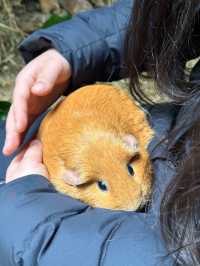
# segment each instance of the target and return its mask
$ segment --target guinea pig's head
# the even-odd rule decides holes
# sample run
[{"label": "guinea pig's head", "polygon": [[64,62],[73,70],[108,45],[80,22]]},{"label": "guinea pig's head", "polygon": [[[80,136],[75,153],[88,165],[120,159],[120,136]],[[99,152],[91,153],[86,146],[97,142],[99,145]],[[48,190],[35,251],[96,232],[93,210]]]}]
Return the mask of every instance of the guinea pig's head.
[{"label": "guinea pig's head", "polygon": [[69,156],[63,157],[64,153],[62,153],[61,165],[59,175],[59,181],[53,180],[52,181],[58,189],[60,191],[85,202],[94,207],[98,207],[110,209],[132,211],[137,209],[145,203],[149,196],[151,185],[151,169],[148,154],[145,148],[139,144],[136,138],[132,134],[121,135],[105,132],[87,133],[78,143],[75,150],[71,153],[71,158],[69,161]]}]

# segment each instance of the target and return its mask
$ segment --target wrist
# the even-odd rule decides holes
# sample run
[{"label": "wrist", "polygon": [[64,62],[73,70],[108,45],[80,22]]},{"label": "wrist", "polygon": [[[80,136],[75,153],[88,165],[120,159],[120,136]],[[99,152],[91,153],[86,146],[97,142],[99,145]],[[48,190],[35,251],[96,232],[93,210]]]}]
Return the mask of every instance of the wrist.
[{"label": "wrist", "polygon": [[63,78],[65,82],[66,80],[66,82],[71,78],[72,72],[71,66],[67,59],[63,56],[60,52],[53,48],[49,49],[48,51],[52,56],[56,58],[56,60],[59,60],[60,65],[61,63],[62,71],[61,75]]}]

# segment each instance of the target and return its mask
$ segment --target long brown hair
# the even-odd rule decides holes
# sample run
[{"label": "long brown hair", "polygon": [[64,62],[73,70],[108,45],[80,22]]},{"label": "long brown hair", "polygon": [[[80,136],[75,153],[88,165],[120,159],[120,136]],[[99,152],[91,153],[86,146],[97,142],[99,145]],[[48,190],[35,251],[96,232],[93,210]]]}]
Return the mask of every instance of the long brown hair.
[{"label": "long brown hair", "polygon": [[[174,265],[195,266],[200,264],[200,81],[192,81],[188,79],[185,67],[187,60],[195,57],[200,54],[200,21],[199,17],[200,3],[196,0],[135,0],[127,34],[125,44],[125,62],[129,72],[131,90],[133,95],[144,101],[148,101],[148,96],[142,90],[139,85],[139,77],[144,71],[156,81],[158,89],[170,97],[173,102],[183,104],[182,111],[182,115],[176,126],[169,136],[169,149],[174,150],[177,146],[177,137],[182,129],[186,129],[181,141],[183,155],[179,162],[177,173],[166,190],[165,195],[162,201],[160,212],[161,231],[166,244],[167,249],[174,259]],[[190,142],[190,148],[186,151],[184,144]]]}]

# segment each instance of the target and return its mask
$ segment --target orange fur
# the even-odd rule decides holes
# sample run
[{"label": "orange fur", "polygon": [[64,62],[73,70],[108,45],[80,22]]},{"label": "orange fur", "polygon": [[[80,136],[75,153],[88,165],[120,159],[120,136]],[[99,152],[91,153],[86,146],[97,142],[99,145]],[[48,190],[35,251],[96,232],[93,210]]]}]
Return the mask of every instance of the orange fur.
[{"label": "orange fur", "polygon": [[[95,207],[98,207],[121,210],[135,210],[146,201],[150,193],[152,180],[151,166],[147,150],[147,146],[153,136],[153,132],[148,123],[144,112],[134,101],[128,93],[121,89],[108,85],[92,85],[83,87],[77,90],[64,99],[54,110],[49,112],[41,124],[39,131],[39,137],[43,144],[43,160],[48,169],[50,176],[50,180],[55,186],[57,190],[70,196],[83,201]],[[79,175],[82,181],[82,185],[73,186],[66,183],[62,177],[67,169],[75,170]],[[139,156],[134,157],[131,149],[125,145],[122,139],[126,134],[131,134],[138,140],[139,146]],[[103,180],[108,183],[109,191],[101,191],[97,185],[97,180]],[[135,176],[128,176],[127,165],[130,161],[135,172]]]}]

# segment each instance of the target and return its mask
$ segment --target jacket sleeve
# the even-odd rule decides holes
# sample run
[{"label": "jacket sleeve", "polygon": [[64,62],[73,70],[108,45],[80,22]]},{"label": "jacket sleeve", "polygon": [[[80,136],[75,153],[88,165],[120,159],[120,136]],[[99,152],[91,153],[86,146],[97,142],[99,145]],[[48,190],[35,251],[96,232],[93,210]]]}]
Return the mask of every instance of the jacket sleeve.
[{"label": "jacket sleeve", "polygon": [[[110,266],[135,265],[137,266],[172,265],[168,260],[162,261],[166,253],[160,234],[159,221],[159,207],[162,194],[169,181],[174,174],[171,164],[168,164],[165,144],[159,147],[160,140],[170,129],[174,122],[176,110],[166,107],[149,110],[151,114],[150,118],[152,126],[157,133],[153,142],[150,148],[150,155],[153,163],[155,184],[151,207],[148,212],[121,212],[89,207],[88,205],[57,192],[45,177],[37,175],[32,175],[23,177],[4,185],[0,185],[0,266],[56,266],[54,265],[64,266],[69,265],[74,266],[78,266],[82,265],[87,266]],[[0,162],[2,165],[2,159],[0,156]]]},{"label": "jacket sleeve", "polygon": [[35,32],[23,41],[19,48],[26,62],[28,62],[41,53],[50,48],[56,48],[69,62],[72,68],[72,78],[70,87],[74,89],[86,84],[90,84],[96,81],[108,81],[117,80],[126,76],[125,69],[123,63],[123,46],[127,27],[132,7],[134,1],[130,0],[121,0],[112,6],[95,9],[87,12],[82,12],[73,17],[71,20],[58,24],[47,29],[41,29]]},{"label": "jacket sleeve", "polygon": [[[0,266],[56,266],[54,265],[64,266],[68,265],[75,266],[94,266],[99,265],[110,266],[135,265],[140,266],[147,265],[151,266],[159,264],[158,258],[164,256],[165,250],[160,240],[159,231],[149,224],[149,220],[145,213],[111,211],[97,208],[92,208],[76,200],[56,192],[51,185],[44,177],[35,175],[31,176],[27,176],[11,182],[0,188],[0,210],[1,214],[0,225]],[[145,249],[145,257],[143,254]]]}]

